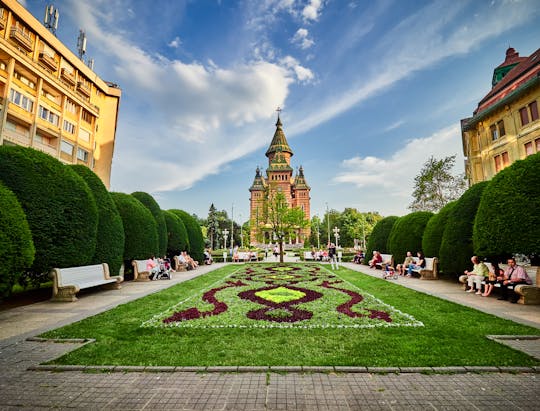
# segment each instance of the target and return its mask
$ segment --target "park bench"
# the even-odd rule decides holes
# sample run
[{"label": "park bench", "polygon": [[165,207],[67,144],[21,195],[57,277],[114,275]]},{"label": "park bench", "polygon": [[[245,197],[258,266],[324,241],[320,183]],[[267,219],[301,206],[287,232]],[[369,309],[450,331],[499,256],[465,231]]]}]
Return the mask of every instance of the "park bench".
[{"label": "park bench", "polygon": [[108,263],[94,265],[66,268],[55,268],[51,271],[50,276],[53,281],[53,290],[52,301],[67,302],[72,302],[77,300],[76,295],[80,290],[99,286],[103,286],[108,289],[121,289],[120,283],[124,280],[122,276],[110,276]]},{"label": "park bench", "polygon": [[304,254],[304,260],[314,260],[314,259],[313,255],[311,251],[305,251]]},{"label": "park bench", "polygon": [[149,274],[150,276],[150,274],[146,267],[147,261],[148,260],[134,260],[132,261],[133,271],[133,281],[142,282],[146,281],[150,281]]},{"label": "park bench", "polygon": [[[419,268],[411,270],[420,275],[420,279],[438,279],[438,260],[436,257],[430,258],[425,257],[425,263],[426,263],[424,268]],[[418,262],[418,257],[413,257],[415,264]]]},{"label": "park bench", "polygon": [[384,265],[386,262],[390,262],[390,266],[394,266],[394,262],[393,255],[391,254],[381,254],[382,260],[382,262],[381,263],[377,263],[375,264],[376,268],[380,269],[384,269]]},{"label": "park bench", "polygon": [[254,261],[258,261],[258,258],[257,253],[247,252],[237,252],[235,255],[234,262],[241,262],[241,261],[245,262]]},{"label": "park bench", "polygon": [[174,270],[177,272],[182,272],[187,271],[187,264],[180,261],[179,256],[175,256],[173,257],[174,263]]}]

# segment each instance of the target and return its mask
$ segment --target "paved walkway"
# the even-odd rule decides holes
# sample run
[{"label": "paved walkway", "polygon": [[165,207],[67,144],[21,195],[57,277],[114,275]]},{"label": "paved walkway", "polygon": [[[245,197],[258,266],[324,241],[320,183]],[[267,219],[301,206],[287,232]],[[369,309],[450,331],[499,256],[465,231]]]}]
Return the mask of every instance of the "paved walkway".
[{"label": "paved walkway", "polygon": [[[420,409],[443,410],[449,409],[470,410],[540,410],[540,368],[516,369],[517,373],[501,372],[480,373],[481,369],[461,367],[452,374],[422,373],[415,369],[401,370],[385,373],[360,368],[342,369],[306,369],[301,372],[255,372],[246,368],[245,372],[227,373],[217,369],[202,373],[184,368],[181,373],[171,369],[139,371],[125,368],[110,372],[72,370],[68,372],[36,371],[40,364],[79,347],[80,343],[60,343],[31,341],[26,338],[98,313],[222,266],[216,264],[186,273],[179,273],[170,281],[159,281],[144,283],[127,282],[122,289],[85,294],[76,302],[67,304],[44,302],[0,312],[0,410],[23,409],[119,409],[132,410],[155,409],[186,410],[216,409],[247,410],[283,409],[302,410],[416,410]],[[532,309],[491,299],[480,300],[459,290],[459,286],[441,281],[430,282],[413,279],[400,279],[397,283],[467,305],[491,304],[482,308],[486,311],[540,328],[538,307]],[[381,274],[362,267],[365,272],[376,276]],[[352,269],[360,268],[351,264]]]}]

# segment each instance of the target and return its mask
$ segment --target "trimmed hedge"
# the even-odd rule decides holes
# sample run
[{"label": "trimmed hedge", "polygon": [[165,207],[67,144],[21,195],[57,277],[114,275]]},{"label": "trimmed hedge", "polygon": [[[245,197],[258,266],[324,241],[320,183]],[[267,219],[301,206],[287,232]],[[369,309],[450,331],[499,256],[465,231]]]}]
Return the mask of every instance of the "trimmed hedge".
[{"label": "trimmed hedge", "polygon": [[473,233],[473,241],[475,253],[487,257],[502,257],[517,253],[529,255],[540,253],[540,152],[514,163],[509,167],[502,170],[491,180],[483,192],[475,219]]},{"label": "trimmed hedge", "polygon": [[48,273],[53,266],[61,268],[87,265],[91,260],[95,252],[98,217],[97,207],[93,196],[84,180],[74,171],[53,157],[33,149],[16,146],[0,146],[0,180],[13,191],[25,212],[32,235],[36,253],[32,267],[30,280],[35,283],[48,280]]},{"label": "trimmed hedge", "polygon": [[91,170],[87,167],[82,165],[71,165],[70,167],[85,180],[93,195],[98,209],[98,222],[96,248],[90,264],[99,264],[105,262],[109,265],[111,275],[118,275],[121,267],[123,257],[125,237],[122,219],[114,202],[105,186],[99,177]]},{"label": "trimmed hedge", "polygon": [[439,257],[440,248],[445,227],[450,213],[457,201],[452,201],[444,206],[439,212],[431,217],[425,228],[422,240],[422,249],[427,257]]},{"label": "trimmed hedge", "polygon": [[0,299],[10,295],[14,284],[16,283],[24,270],[30,267],[34,260],[35,250],[30,229],[26,217],[22,208],[15,195],[6,187],[0,183],[0,294]]},{"label": "trimmed hedge", "polygon": [[393,226],[400,217],[394,216],[388,216],[379,221],[374,227],[369,237],[367,244],[367,249],[365,253],[366,261],[371,260],[374,251],[378,251],[382,253],[389,253],[388,243],[388,239]]},{"label": "trimmed hedge", "polygon": [[191,215],[186,212],[182,210],[173,209],[169,211],[175,214],[180,217],[184,224],[186,228],[188,236],[189,242],[189,253],[192,258],[202,263],[204,260],[204,241],[201,228],[198,223]]},{"label": "trimmed hedge", "polygon": [[162,212],[166,223],[167,229],[168,238],[167,249],[167,255],[172,256],[179,255],[181,251],[187,250],[189,246],[188,234],[184,224],[181,218],[174,213],[169,211],[163,210]]},{"label": "trimmed hedge", "polygon": [[110,194],[122,218],[125,237],[125,242],[123,254],[123,261],[129,261],[136,259],[147,259],[153,255],[157,255],[158,245],[157,225],[155,219],[149,210],[138,200],[134,197],[125,193],[111,192]]},{"label": "trimmed hedge", "polygon": [[440,268],[445,276],[458,276],[466,269],[471,267],[470,259],[473,254],[473,245],[472,238],[473,226],[477,210],[482,194],[489,182],[480,182],[471,187],[459,198],[451,211],[447,221],[442,240],[439,254],[440,264]]},{"label": "trimmed hedge", "polygon": [[407,251],[411,251],[415,256],[417,252],[422,250],[422,240],[425,228],[429,220],[433,215],[433,213],[426,211],[419,211],[408,214],[402,217],[394,224],[388,240],[389,252],[393,257],[396,264],[404,261]]},{"label": "trimmed hedge", "polygon": [[131,195],[141,202],[152,214],[156,220],[158,237],[158,241],[159,245],[156,251],[156,255],[162,256],[166,254],[168,238],[167,237],[167,228],[164,216],[160,207],[153,197],[149,194],[144,192],[135,192],[131,194]]}]

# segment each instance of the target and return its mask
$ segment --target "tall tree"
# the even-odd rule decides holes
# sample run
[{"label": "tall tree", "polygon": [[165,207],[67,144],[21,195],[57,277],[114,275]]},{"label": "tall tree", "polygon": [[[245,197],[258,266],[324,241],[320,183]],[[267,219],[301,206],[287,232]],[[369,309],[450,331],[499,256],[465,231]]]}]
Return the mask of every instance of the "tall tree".
[{"label": "tall tree", "polygon": [[415,178],[415,187],[412,195],[414,200],[408,208],[413,211],[426,211],[437,212],[449,202],[457,199],[462,195],[466,188],[466,183],[464,175],[452,175],[451,171],[455,163],[456,156],[452,155],[440,160],[435,159],[432,155],[424,164],[419,174]]},{"label": "tall tree", "polygon": [[216,244],[217,240],[217,233],[219,229],[219,223],[217,214],[217,210],[212,202],[208,214],[206,228],[207,226],[207,234],[210,241],[210,246],[212,249],[219,248]]},{"label": "tall tree", "polygon": [[298,230],[305,227],[309,224],[309,220],[305,219],[304,213],[302,209],[298,207],[289,207],[286,198],[282,191],[277,191],[274,195],[270,197],[267,206],[268,218],[268,222],[271,226],[279,244],[280,254],[280,262],[283,263],[283,245],[284,239]]}]

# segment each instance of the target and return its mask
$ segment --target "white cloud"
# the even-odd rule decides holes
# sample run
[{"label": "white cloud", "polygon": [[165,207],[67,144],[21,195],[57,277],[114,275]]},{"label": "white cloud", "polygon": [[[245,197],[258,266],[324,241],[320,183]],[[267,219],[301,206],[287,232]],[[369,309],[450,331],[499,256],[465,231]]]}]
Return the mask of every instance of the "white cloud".
[{"label": "white cloud", "polygon": [[463,159],[461,143],[461,134],[459,124],[455,124],[438,131],[427,137],[411,139],[402,147],[384,157],[376,157],[372,156],[360,157],[359,156],[343,160],[341,166],[343,171],[333,178],[334,183],[351,185],[370,195],[363,196],[363,208],[368,209],[378,209],[385,215],[400,213],[412,202],[411,194],[414,189],[414,179],[430,156],[440,159],[456,154],[456,162],[453,174],[459,174],[463,172]]},{"label": "white cloud", "polygon": [[168,43],[168,46],[172,48],[178,48],[180,47],[182,43],[181,39],[177,36],[172,40],[172,41]]},{"label": "white cloud", "polygon": [[304,7],[302,11],[302,15],[305,21],[310,21],[308,20],[317,21],[320,15],[323,5],[321,0],[310,0],[308,4]]},{"label": "white cloud", "polygon": [[314,44],[314,40],[309,37],[309,33],[307,29],[303,28],[299,28],[291,40],[292,44],[296,44],[302,49],[307,49],[313,46]]},{"label": "white cloud", "polygon": [[400,127],[405,123],[404,120],[399,120],[389,125],[383,129],[383,132],[389,132],[394,130]]},{"label": "white cloud", "polygon": [[291,56],[286,56],[280,60],[280,64],[294,72],[298,80],[305,83],[314,80],[315,76],[311,70],[299,64],[297,60]]}]

